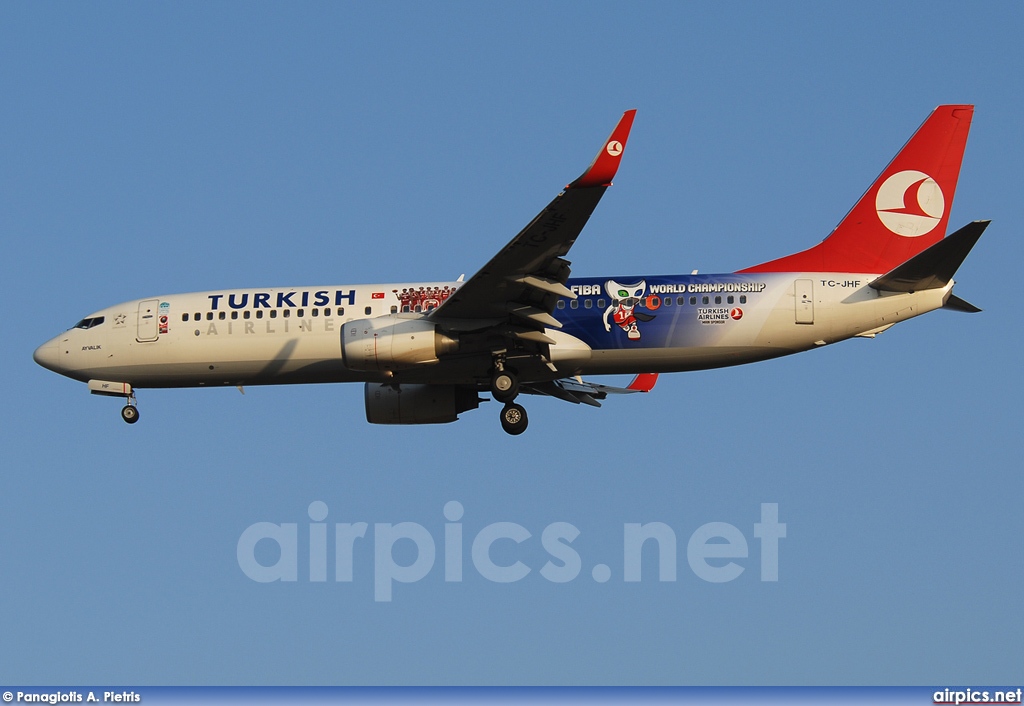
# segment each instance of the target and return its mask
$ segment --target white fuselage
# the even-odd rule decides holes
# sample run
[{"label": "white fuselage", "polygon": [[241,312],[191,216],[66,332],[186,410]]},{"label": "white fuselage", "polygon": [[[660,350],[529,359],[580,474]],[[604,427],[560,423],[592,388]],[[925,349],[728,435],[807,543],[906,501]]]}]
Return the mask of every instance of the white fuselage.
[{"label": "white fuselage", "polygon": [[[386,374],[347,369],[342,360],[341,338],[345,323],[378,317],[421,318],[439,302],[410,302],[401,292],[454,292],[459,282],[239,290],[171,295],[127,302],[92,313],[80,328],[72,328],[39,347],[35,359],[46,367],[79,381],[102,380],[126,383],[136,388],[398,380],[466,384],[479,383],[482,373],[473,365],[460,366],[458,354],[437,364]],[[941,307],[953,286],[913,293],[878,292],[866,285],[877,276],[828,273],[749,275],[762,289],[740,305],[739,318],[731,319],[721,312],[736,311],[729,301],[690,304],[690,296],[672,297],[671,308],[660,299],[654,322],[638,326],[648,338],[629,343],[614,326],[605,333],[596,286],[575,286],[573,291],[588,291],[570,307],[561,303],[554,316],[563,324],[551,356],[557,369],[551,377],[581,374],[684,371],[735,365],[797,352],[856,336],[871,335],[904,320]],[[686,277],[680,277],[673,292],[699,288]],[[574,355],[558,355],[556,349],[568,345]],[[701,276],[701,282],[714,281],[716,276]],[[608,336],[608,345],[601,345],[598,336]],[[722,275],[734,282],[738,275]],[[587,279],[568,283],[602,281]]]}]

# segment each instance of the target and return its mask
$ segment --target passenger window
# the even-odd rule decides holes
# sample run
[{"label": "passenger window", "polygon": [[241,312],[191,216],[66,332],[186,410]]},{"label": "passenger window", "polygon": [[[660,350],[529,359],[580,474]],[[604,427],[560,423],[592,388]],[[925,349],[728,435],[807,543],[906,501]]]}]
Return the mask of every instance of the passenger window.
[{"label": "passenger window", "polygon": [[721,304],[722,302],[722,297],[720,296],[716,296],[715,299],[715,304]]},{"label": "passenger window", "polygon": [[578,300],[572,300],[570,303],[570,308],[573,309],[577,309],[579,305],[579,304]]},{"label": "passenger window", "polygon": [[681,297],[677,297],[676,302],[677,305],[681,306],[685,305],[686,301],[685,297],[679,296]]},{"label": "passenger window", "polygon": [[206,320],[213,320],[214,316],[212,310],[211,312],[207,312],[206,318],[208,319]]},{"label": "passenger window", "polygon": [[741,295],[739,301],[741,304],[745,304],[747,302],[747,298],[746,295]]},{"label": "passenger window", "polygon": [[251,315],[251,313],[249,310],[245,310],[243,314],[243,318],[246,319],[250,319]]},{"label": "passenger window", "polygon": [[318,317],[319,313],[319,309],[317,308],[313,308],[311,312],[312,316],[314,317]]},{"label": "passenger window", "polygon": [[597,306],[600,308],[604,308],[606,305],[606,300],[602,299],[598,299],[597,302]]},{"label": "passenger window", "polygon": [[338,307],[337,312],[337,314],[340,318],[340,316],[344,316],[344,311],[345,311],[343,307]]},{"label": "passenger window", "polygon": [[709,304],[709,297],[707,296],[703,296],[702,299],[702,304],[706,305]]},{"label": "passenger window", "polygon": [[589,299],[585,299],[587,300],[584,300],[584,308],[589,309],[593,308],[593,301]]},{"label": "passenger window", "polygon": [[561,299],[559,299],[556,304],[556,308],[560,309],[564,309],[565,307],[565,301]]},{"label": "passenger window", "polygon": [[226,314],[224,311],[220,311],[218,317],[221,320],[225,320],[226,318]]},{"label": "passenger window", "polygon": [[282,314],[283,318],[289,318],[291,310],[289,309],[284,309]]},{"label": "passenger window", "polygon": [[262,319],[263,317],[263,311],[264,310],[260,309],[256,311],[256,318],[258,319]]},{"label": "passenger window", "polygon": [[696,305],[697,300],[695,296],[691,296],[689,302],[690,306]]},{"label": "passenger window", "polygon": [[201,314],[197,312],[198,313],[195,313],[193,317],[196,322],[200,321],[202,317],[201,318]]},{"label": "passenger window", "polygon": [[189,315],[188,313],[184,313],[182,316],[182,321],[185,322],[189,321]]},{"label": "passenger window", "polygon": [[364,312],[365,310],[365,315],[369,316],[370,315],[372,314],[372,307],[370,306],[366,306]]},{"label": "passenger window", "polygon": [[667,307],[672,306],[672,298],[670,297],[665,297],[663,300],[663,305]]},{"label": "passenger window", "polygon": [[237,320],[238,318],[238,311],[236,310],[231,312],[231,319],[233,320]]},{"label": "passenger window", "polygon": [[727,303],[729,304],[733,304],[735,300],[734,298],[735,297],[730,295],[730,296],[727,297]]},{"label": "passenger window", "polygon": [[297,310],[297,316],[301,318],[304,314],[304,309],[301,309],[301,308]]},{"label": "passenger window", "polygon": [[278,311],[275,309],[270,311],[270,318],[277,318]]},{"label": "passenger window", "polygon": [[398,313],[398,309],[397,305],[391,305],[390,310],[391,314],[396,314]]}]

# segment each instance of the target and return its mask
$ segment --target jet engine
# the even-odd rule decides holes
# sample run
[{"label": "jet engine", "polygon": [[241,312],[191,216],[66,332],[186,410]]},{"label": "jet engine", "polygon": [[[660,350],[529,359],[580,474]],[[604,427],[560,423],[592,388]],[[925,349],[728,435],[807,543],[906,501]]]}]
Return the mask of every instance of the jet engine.
[{"label": "jet engine", "polygon": [[347,369],[358,371],[387,371],[414,367],[419,365],[436,363],[440,355],[453,352],[459,347],[457,340],[441,332],[435,324],[423,319],[401,319],[389,316],[379,318],[356,320],[346,323],[341,335],[343,363]]},{"label": "jet engine", "polygon": [[460,413],[477,408],[480,401],[475,390],[451,385],[393,384],[366,383],[364,389],[366,416],[368,422],[375,424],[436,424],[456,421]]}]

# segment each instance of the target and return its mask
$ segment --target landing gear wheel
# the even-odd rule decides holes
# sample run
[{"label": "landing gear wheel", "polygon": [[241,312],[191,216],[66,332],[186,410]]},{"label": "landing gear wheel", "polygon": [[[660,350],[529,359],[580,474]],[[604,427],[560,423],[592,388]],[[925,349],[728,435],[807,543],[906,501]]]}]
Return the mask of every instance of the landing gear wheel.
[{"label": "landing gear wheel", "polygon": [[139,413],[137,408],[133,405],[129,404],[122,408],[121,415],[124,421],[129,424],[133,424],[137,422],[139,418]]},{"label": "landing gear wheel", "polygon": [[517,377],[512,373],[506,370],[502,370],[495,373],[491,381],[491,391],[496,400],[503,402],[511,402],[517,396],[519,385]]},{"label": "landing gear wheel", "polygon": [[505,405],[501,412],[500,418],[502,427],[505,432],[511,435],[517,435],[521,434],[526,430],[528,423],[528,418],[525,408],[517,404],[510,403]]}]

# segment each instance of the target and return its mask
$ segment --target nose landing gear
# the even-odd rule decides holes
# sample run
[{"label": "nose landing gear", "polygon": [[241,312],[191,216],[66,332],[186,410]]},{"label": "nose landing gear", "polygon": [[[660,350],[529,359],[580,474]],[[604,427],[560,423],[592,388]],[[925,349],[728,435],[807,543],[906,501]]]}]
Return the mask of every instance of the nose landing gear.
[{"label": "nose landing gear", "polygon": [[135,424],[139,418],[139,412],[136,406],[136,399],[133,393],[127,397],[127,404],[122,408],[121,413],[122,419],[129,424]]}]

